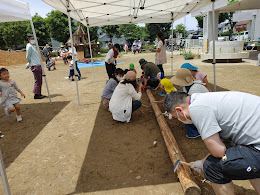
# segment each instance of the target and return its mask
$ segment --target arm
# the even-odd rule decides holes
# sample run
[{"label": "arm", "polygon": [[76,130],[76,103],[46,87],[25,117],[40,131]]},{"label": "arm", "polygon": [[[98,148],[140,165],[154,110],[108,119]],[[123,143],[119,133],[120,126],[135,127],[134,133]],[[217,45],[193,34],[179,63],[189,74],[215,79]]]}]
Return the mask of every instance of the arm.
[{"label": "arm", "polygon": [[160,48],[156,48],[158,49],[153,49],[153,51],[158,52],[160,52]]},{"label": "arm", "polygon": [[21,96],[25,98],[25,96],[23,92],[19,89],[17,90],[21,95]]},{"label": "arm", "polygon": [[108,59],[108,64],[110,64],[110,59]]},{"label": "arm", "polygon": [[158,90],[159,86],[160,88],[160,82],[158,85],[154,90],[154,91]]},{"label": "arm", "polygon": [[209,84],[207,78],[207,77],[206,75],[203,79],[203,83],[205,83],[205,87],[209,90],[211,90],[209,88]]},{"label": "arm", "polygon": [[31,62],[31,56],[32,50],[31,46],[28,46],[28,49],[26,53],[26,58],[29,63]]},{"label": "arm", "polygon": [[226,146],[224,144],[221,140],[219,136],[219,133],[216,133],[211,136],[203,140],[205,144],[211,155],[212,155],[217,158],[222,158],[225,154],[226,150]]},{"label": "arm", "polygon": [[142,93],[141,92],[142,86],[143,85],[139,84],[138,92],[135,92],[137,91],[133,88],[135,87],[131,87],[129,92],[132,98],[136,99],[134,100],[139,100],[140,101]]}]

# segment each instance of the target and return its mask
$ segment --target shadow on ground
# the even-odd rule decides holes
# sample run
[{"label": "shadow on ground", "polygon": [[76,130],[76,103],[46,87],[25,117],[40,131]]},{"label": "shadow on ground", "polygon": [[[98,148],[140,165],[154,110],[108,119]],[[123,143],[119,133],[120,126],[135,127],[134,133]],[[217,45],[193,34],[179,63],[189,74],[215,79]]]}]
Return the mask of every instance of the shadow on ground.
[{"label": "shadow on ground", "polygon": [[[113,120],[110,112],[106,111],[101,104],[99,108],[87,151],[78,180],[76,188],[74,193],[91,192],[132,187],[169,183],[178,182],[177,176],[173,172],[173,166],[170,161],[169,156],[156,121],[146,93],[143,93],[142,101],[144,106],[133,114],[133,121],[130,123],[121,123]],[[155,140],[158,142],[157,147],[152,147]],[[142,176],[140,178],[136,176]]]},{"label": "shadow on ground", "polygon": [[3,154],[3,158],[6,168],[13,162],[32,141],[51,120],[70,102],[68,101],[64,102],[53,102],[52,104],[48,103],[30,104],[21,104],[21,109],[23,121],[18,123],[16,120],[15,113],[13,113],[11,117],[6,117],[2,111],[0,117],[1,131],[5,136],[0,139],[0,144],[1,150]]}]

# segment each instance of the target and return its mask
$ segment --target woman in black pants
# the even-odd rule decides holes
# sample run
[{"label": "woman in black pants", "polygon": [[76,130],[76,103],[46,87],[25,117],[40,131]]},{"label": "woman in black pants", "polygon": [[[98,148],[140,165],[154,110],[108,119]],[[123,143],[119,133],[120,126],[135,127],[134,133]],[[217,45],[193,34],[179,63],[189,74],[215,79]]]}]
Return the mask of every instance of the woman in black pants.
[{"label": "woman in black pants", "polygon": [[106,56],[105,63],[107,72],[109,79],[114,77],[114,75],[113,75],[116,68],[116,59],[120,50],[120,48],[119,44],[115,44],[108,52]]}]

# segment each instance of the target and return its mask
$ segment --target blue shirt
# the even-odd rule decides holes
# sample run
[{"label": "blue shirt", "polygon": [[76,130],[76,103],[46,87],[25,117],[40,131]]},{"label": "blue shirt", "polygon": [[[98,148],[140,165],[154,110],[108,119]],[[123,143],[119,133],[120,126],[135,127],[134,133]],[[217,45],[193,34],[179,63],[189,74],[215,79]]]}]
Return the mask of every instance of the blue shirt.
[{"label": "blue shirt", "polygon": [[28,63],[25,65],[30,67],[33,66],[40,66],[41,64],[41,60],[40,62],[38,52],[35,47],[36,46],[34,46],[30,43],[29,42],[26,46],[26,58],[28,62]]}]

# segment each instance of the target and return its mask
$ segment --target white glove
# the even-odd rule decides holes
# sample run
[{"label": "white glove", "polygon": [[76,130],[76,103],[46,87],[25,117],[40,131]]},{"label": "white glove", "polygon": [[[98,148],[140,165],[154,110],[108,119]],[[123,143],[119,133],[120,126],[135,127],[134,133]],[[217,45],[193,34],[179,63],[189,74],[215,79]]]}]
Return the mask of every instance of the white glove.
[{"label": "white glove", "polygon": [[201,160],[198,160],[194,162],[190,162],[191,165],[192,163],[191,169],[192,169],[200,174],[203,174],[203,164]]}]

